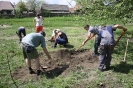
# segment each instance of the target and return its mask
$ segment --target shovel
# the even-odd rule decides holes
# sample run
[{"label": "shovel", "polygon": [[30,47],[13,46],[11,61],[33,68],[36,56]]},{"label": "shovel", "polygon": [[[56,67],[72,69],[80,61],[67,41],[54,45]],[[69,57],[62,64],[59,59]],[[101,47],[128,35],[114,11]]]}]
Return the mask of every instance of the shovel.
[{"label": "shovel", "polygon": [[122,59],[121,63],[126,63],[126,57],[128,45],[129,42],[132,37],[132,33],[131,32],[131,37],[128,39],[127,40],[126,48],[123,60]]},{"label": "shovel", "polygon": [[127,39],[126,49],[125,52],[123,60],[122,59],[121,63],[126,63],[126,57],[128,45],[130,39]]}]

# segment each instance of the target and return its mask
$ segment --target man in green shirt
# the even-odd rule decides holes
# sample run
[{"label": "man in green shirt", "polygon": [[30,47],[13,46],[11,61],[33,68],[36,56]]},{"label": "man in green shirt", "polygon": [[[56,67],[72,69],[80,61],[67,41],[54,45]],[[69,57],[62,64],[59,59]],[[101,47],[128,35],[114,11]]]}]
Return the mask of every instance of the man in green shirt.
[{"label": "man in green shirt", "polygon": [[28,34],[24,37],[22,39],[21,43],[23,52],[24,58],[26,61],[27,65],[29,69],[29,73],[32,74],[34,72],[32,68],[31,67],[31,60],[34,59],[35,59],[35,62],[37,71],[37,75],[40,75],[41,70],[40,69],[40,65],[38,51],[37,53],[36,46],[37,48],[40,44],[44,52],[50,60],[51,58],[51,57],[48,52],[46,46],[45,41],[45,37],[44,39],[45,35],[45,32],[41,31],[38,33],[32,33]]}]

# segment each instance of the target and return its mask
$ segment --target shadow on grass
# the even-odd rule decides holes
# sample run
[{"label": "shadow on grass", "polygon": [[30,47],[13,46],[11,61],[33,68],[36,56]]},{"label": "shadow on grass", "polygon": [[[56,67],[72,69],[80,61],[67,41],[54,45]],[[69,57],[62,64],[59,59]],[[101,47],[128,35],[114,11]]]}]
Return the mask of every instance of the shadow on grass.
[{"label": "shadow on grass", "polygon": [[66,46],[60,45],[60,47],[69,48],[74,48],[74,46],[70,44],[66,44]]},{"label": "shadow on grass", "polygon": [[119,64],[112,67],[114,72],[119,72],[124,74],[128,74],[129,73],[132,68],[133,70],[133,65],[129,64],[125,63],[127,62],[123,62]]},{"label": "shadow on grass", "polygon": [[69,66],[68,65],[64,65],[66,66],[57,67],[51,70],[43,72],[42,76],[43,75],[46,75],[47,78],[53,78],[57,77],[63,73]]},{"label": "shadow on grass", "polygon": [[74,46],[70,44],[68,44],[67,43],[66,48],[74,48]]}]

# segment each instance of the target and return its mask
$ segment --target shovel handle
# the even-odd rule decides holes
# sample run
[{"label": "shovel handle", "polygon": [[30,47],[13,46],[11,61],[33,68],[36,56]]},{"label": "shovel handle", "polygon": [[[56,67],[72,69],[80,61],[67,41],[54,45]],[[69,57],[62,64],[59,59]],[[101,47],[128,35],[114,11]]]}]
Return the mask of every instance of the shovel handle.
[{"label": "shovel handle", "polygon": [[125,33],[127,31],[123,31],[122,33],[115,43],[114,46],[115,47],[118,43],[121,38]]},{"label": "shovel handle", "polygon": [[83,45],[82,45],[80,46],[79,46],[77,50],[80,50]]},{"label": "shovel handle", "polygon": [[124,57],[124,62],[126,59],[126,57],[128,45],[129,39],[127,39],[127,43],[125,52]]}]

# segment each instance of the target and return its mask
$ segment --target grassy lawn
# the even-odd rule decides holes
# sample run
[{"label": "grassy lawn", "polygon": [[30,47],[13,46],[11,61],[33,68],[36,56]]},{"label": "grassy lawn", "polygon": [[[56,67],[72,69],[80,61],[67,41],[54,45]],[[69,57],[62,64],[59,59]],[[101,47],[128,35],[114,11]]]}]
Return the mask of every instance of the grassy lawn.
[{"label": "grassy lawn", "polygon": [[[133,75],[133,59],[132,61],[133,55],[132,53],[133,49],[132,42],[129,42],[128,50],[126,60],[127,60],[126,64],[120,64],[120,61],[123,59],[126,46],[126,38],[130,36],[129,33],[133,31],[133,25],[129,25],[127,24],[123,26],[125,26],[128,30],[126,33],[115,48],[111,65],[114,68],[108,71],[102,72],[97,71],[97,69],[93,69],[85,71],[82,70],[84,69],[80,69],[75,72],[70,72],[69,75],[64,76],[56,77],[52,79],[49,79],[46,77],[41,78],[34,82],[31,78],[28,82],[23,82],[19,80],[15,80],[17,85],[21,88],[132,88],[133,84],[133,78],[132,73]],[[32,22],[33,18],[29,18],[17,19],[13,18],[15,19],[0,19],[0,53],[1,51],[0,58],[0,88],[15,88],[15,86],[10,74],[9,67],[10,63],[10,68],[12,72],[17,68],[20,66],[26,66],[19,43],[19,40],[15,32],[16,32],[19,26],[24,26],[26,29],[27,34],[31,32],[35,32],[35,28]],[[97,24],[101,24],[106,22],[107,25],[119,23],[118,24],[124,25],[121,23],[123,22],[119,21],[107,21],[91,20],[88,22],[81,20],[77,19],[79,18],[75,16],[71,17],[59,17],[43,18],[45,19],[44,24],[44,30],[46,33],[46,40],[50,39],[53,30],[57,28],[60,29],[67,34],[69,40],[69,44],[73,46],[73,47],[68,49],[77,49],[87,36],[87,31],[83,30],[84,25],[88,24],[92,25]],[[89,49],[93,52],[93,45],[94,41],[92,38],[91,40],[87,42],[85,46],[81,49]],[[46,42],[48,51],[50,52],[60,50],[60,46],[55,49],[52,48],[52,44],[50,42]],[[121,32],[121,30],[116,30],[114,33],[116,40],[120,36]],[[42,48],[38,47],[39,52],[42,52]]]}]

